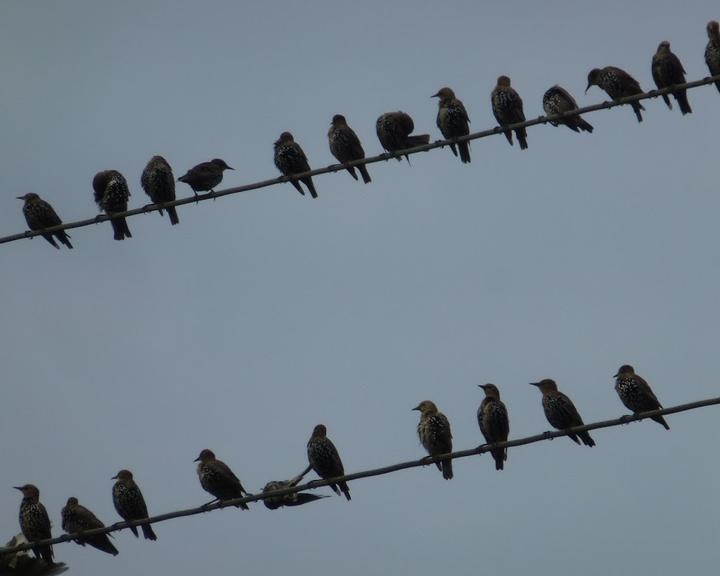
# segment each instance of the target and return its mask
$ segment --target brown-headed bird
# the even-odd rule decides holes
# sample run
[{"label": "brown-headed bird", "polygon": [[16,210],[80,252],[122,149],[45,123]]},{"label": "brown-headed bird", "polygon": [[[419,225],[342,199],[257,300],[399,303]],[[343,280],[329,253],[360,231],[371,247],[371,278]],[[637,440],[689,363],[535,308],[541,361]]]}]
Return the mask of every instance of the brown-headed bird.
[{"label": "brown-headed bird", "polygon": [[209,191],[214,194],[214,188],[222,182],[223,178],[223,174],[225,170],[235,170],[227,164],[223,159],[215,158],[210,161],[200,163],[189,170],[182,176],[178,178],[178,181],[188,184],[197,198],[199,192]]},{"label": "brown-headed bird", "polygon": [[[440,412],[432,401],[426,400],[411,410],[420,411],[420,419],[416,429],[421,443],[431,457],[452,452],[452,436],[449,422],[445,415]],[[452,459],[445,459],[435,462],[438,469],[442,471],[443,478],[448,479],[453,479]]]},{"label": "brown-headed bird", "polygon": [[[659,45],[655,54],[653,55],[651,68],[653,78],[657,87],[661,89],[685,83],[685,71],[678,57],[672,52],[668,41],[662,41]],[[693,112],[688,101],[686,88],[673,92],[674,97],[677,101],[683,115]],[[669,109],[673,108],[668,94],[663,94],[662,97]]]},{"label": "brown-headed bird", "polygon": [[[615,389],[619,397],[624,405],[635,414],[663,408],[648,384],[643,378],[636,374],[633,367],[629,365],[622,365],[614,377],[616,378]],[[660,424],[667,430],[669,430],[669,426],[661,414],[650,418]]]},{"label": "brown-headed bird", "polygon": [[[300,145],[294,141],[293,135],[289,132],[283,132],[274,144],[274,162],[279,171],[286,176],[291,176],[311,170],[306,156]],[[299,179],[308,189],[313,198],[317,198],[318,196],[311,177],[306,176]],[[298,180],[290,180],[291,183],[301,195],[305,194]]]},{"label": "brown-headed bird", "polygon": [[[551,379],[544,379],[536,383],[531,383],[531,385],[538,387],[542,394],[542,403],[545,415],[549,423],[558,430],[565,430],[569,428],[584,425],[583,421],[572,401],[564,394],[558,391],[555,381]],[[595,442],[587,431],[575,433],[569,433],[568,436],[579,445],[581,440],[587,446],[595,446]]]},{"label": "brown-headed bird", "polygon": [[[518,93],[511,86],[511,79],[507,76],[503,75],[498,78],[497,83],[491,94],[491,101],[493,113],[500,126],[504,127],[510,124],[525,122],[526,119],[524,113],[522,100]],[[515,133],[522,149],[528,149],[526,127],[515,128]],[[504,133],[511,146],[513,143],[511,130],[504,130]]]},{"label": "brown-headed bird", "polygon": [[[546,91],[543,97],[543,109],[547,115],[554,115],[569,112],[578,108],[576,101],[568,91],[558,85],[555,85]],[[586,121],[579,115],[567,116],[561,119],[550,121],[553,126],[564,125],[576,132],[584,131],[592,133],[594,127]]]},{"label": "brown-headed bird", "polygon": [[[498,389],[494,384],[490,384],[478,385],[485,391],[485,396],[477,412],[477,418],[480,429],[487,443],[490,444],[507,441],[509,433],[509,420],[507,410],[504,404],[500,399],[500,394]],[[504,466],[504,462],[507,458],[507,448],[492,449],[491,454],[495,461],[496,470],[503,470]]]},{"label": "brown-headed bird", "polygon": [[[357,135],[348,125],[344,116],[339,114],[333,116],[331,125],[328,131],[328,138],[330,150],[333,155],[340,163],[344,163],[365,158],[365,153]],[[371,178],[368,172],[366,165],[360,163],[357,167],[365,183],[371,182]],[[346,169],[356,181],[358,179],[354,165]]]},{"label": "brown-headed bird", "polygon": [[[175,179],[171,168],[169,164],[162,156],[157,155],[152,157],[143,170],[141,177],[141,184],[143,189],[150,198],[154,204],[161,204],[174,201],[176,199],[175,190]],[[176,225],[180,222],[175,207],[171,206],[166,208],[172,225]],[[158,213],[163,214],[163,208],[160,208]]]},{"label": "brown-headed bird", "polygon": [[[123,469],[118,472],[112,479],[116,480],[112,490],[113,503],[116,510],[121,517],[126,521],[140,520],[148,518],[148,513],[146,504],[143,495],[132,474],[129,470]],[[157,536],[150,524],[145,524],[141,526],[145,539],[156,540]],[[135,536],[139,537],[137,526],[130,526],[130,529]]]},{"label": "brown-headed bird", "polygon": [[[429,143],[430,138],[429,134],[415,135],[410,135],[414,129],[414,123],[411,117],[406,112],[399,111],[382,114],[376,121],[376,133],[381,144],[386,151],[390,152],[394,152],[411,148]],[[405,156],[409,164],[409,155]],[[398,161],[401,161],[401,157],[397,157]]]},{"label": "brown-headed bird", "polygon": [[[445,139],[449,139],[469,135],[469,128],[470,120],[465,108],[461,100],[457,99],[452,89],[448,87],[444,87],[431,97],[439,98],[438,106],[439,105],[436,123],[442,134]],[[469,149],[469,141],[457,142],[457,147],[460,153],[460,158],[462,163],[469,163],[471,160]],[[456,157],[458,154],[455,144],[451,142],[450,147],[452,152]]]},{"label": "brown-headed bird", "polygon": [[[709,21],[706,28],[708,37],[708,43],[705,50],[705,61],[712,76],[720,75],[720,29],[717,21]],[[720,92],[720,79],[714,83]]]},{"label": "brown-headed bird", "polygon": [[[202,488],[219,500],[227,500],[242,497],[249,494],[243,487],[239,479],[225,463],[217,459],[212,451],[208,449],[203,449],[195,462],[199,462],[197,468],[197,472]],[[249,508],[246,503],[240,503],[235,506],[247,511]]]},{"label": "brown-headed bird", "polygon": [[[20,505],[19,514],[19,521],[22,533],[30,543],[37,541],[51,538],[51,526],[48,514],[44,506],[39,500],[39,491],[37,487],[31,484],[13,487],[22,492],[23,498]],[[32,549],[36,558],[41,558],[49,565],[53,565],[53,550],[51,545],[45,545],[43,546],[34,546]]]},{"label": "brown-headed bird", "polygon": [[99,207],[103,210],[110,216],[115,240],[123,240],[132,236],[125,218],[111,218],[114,213],[127,211],[128,207],[128,201],[130,194],[126,180],[121,173],[115,170],[104,170],[96,174],[93,179],[94,198]]},{"label": "brown-headed bird", "polygon": [[[28,193],[16,198],[24,201],[23,212],[25,219],[30,230],[35,231],[62,224],[62,221],[53,208],[49,203],[41,199],[37,193]],[[59,249],[59,245],[55,242],[55,238],[70,249],[74,248],[70,242],[70,237],[63,229],[55,232],[41,234],[47,241],[56,248]]]},{"label": "brown-headed bird", "polygon": [[[311,436],[307,444],[307,453],[309,464],[316,473],[323,479],[327,479],[344,475],[344,468],[338,452],[332,441],[327,436],[327,431],[326,426],[322,424],[318,424],[314,428]],[[329,485],[338,496],[343,493],[348,501],[351,500],[349,487],[345,481],[340,481],[336,484]]]},{"label": "brown-headed bird", "polygon": [[[63,530],[69,534],[73,534],[89,530],[105,527],[103,523],[88,509],[78,503],[78,499],[74,497],[69,497],[67,502],[61,513]],[[99,550],[115,556],[119,553],[110,540],[108,534],[97,534],[89,536],[79,536],[74,540],[79,544],[83,546],[87,544]]]},{"label": "brown-headed bird", "polygon": [[[595,68],[588,73],[588,84],[585,90],[586,94],[590,87],[594,85],[604,90],[610,97],[614,101],[627,97],[643,93],[638,81],[629,74],[618,67],[608,66],[601,69]],[[636,115],[638,122],[643,122],[641,111],[645,109],[639,101],[635,101],[630,103]]]}]

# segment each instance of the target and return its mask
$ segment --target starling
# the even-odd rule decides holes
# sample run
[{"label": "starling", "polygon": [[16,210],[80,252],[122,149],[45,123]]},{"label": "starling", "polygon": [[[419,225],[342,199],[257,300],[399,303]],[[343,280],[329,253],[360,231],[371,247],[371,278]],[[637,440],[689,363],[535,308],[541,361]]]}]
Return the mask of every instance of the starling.
[{"label": "starling", "polygon": [[[215,458],[214,453],[208,449],[203,449],[195,462],[199,462],[197,468],[197,472],[202,488],[219,500],[227,500],[242,497],[249,494],[243,487],[240,481],[225,463]],[[249,508],[246,503],[240,503],[235,506],[247,511]]]},{"label": "starling", "polygon": [[[46,509],[39,500],[39,491],[37,487],[31,484],[14,487],[23,493],[23,497],[19,511],[19,521],[22,533],[29,542],[32,542],[51,538],[51,524]],[[49,565],[53,565],[53,550],[51,545],[46,545],[42,546],[37,546],[32,548],[35,557],[39,559],[41,558]]]},{"label": "starling", "polygon": [[[66,505],[62,510],[62,529],[69,534],[73,534],[89,530],[105,527],[103,523],[89,510],[78,503],[78,499],[74,497],[70,497],[67,501]],[[74,540],[79,544],[83,546],[87,544],[97,549],[112,555],[117,555],[118,551],[110,540],[108,534],[98,534],[89,536],[79,536]]]},{"label": "starling", "polygon": [[[296,143],[291,133],[287,132],[283,132],[274,144],[274,162],[279,171],[286,176],[291,176],[311,170],[307,158],[299,144]],[[306,185],[313,199],[318,197],[311,176],[305,176],[299,180]],[[304,192],[300,184],[297,180],[290,180],[291,183],[302,196]]]},{"label": "starling", "polygon": [[[577,103],[570,93],[557,84],[546,91],[543,97],[543,109],[547,115],[553,115],[565,113],[578,108]],[[574,115],[550,122],[554,127],[563,124],[575,132],[579,132],[582,130],[592,133],[594,127],[586,121],[579,115]]]},{"label": "starling", "polygon": [[[494,115],[501,127],[516,123],[525,122],[526,119],[523,110],[523,105],[522,100],[518,93],[511,87],[511,81],[509,77],[503,75],[498,78],[496,86],[491,94],[491,102]],[[527,149],[527,133],[525,127],[515,128],[515,133],[520,144],[520,149]],[[512,134],[510,130],[505,130],[504,133],[509,143],[513,145]]]},{"label": "starling", "polygon": [[[416,135],[410,136],[414,129],[414,124],[412,119],[408,114],[401,111],[382,114],[376,121],[376,132],[381,144],[386,151],[390,152],[394,152],[411,148],[429,143],[430,138],[429,134]],[[409,155],[405,156],[409,164]],[[397,161],[402,161],[399,156]]]},{"label": "starling", "polygon": [[[113,170],[106,170],[97,173],[93,180],[94,199],[98,206],[108,214],[111,218],[114,213],[127,211],[130,193],[125,179],[120,172]],[[123,240],[132,236],[125,218],[111,219],[115,240]]]},{"label": "starling", "polygon": [[[43,559],[38,559],[31,555],[31,550],[20,550],[22,551],[3,553],[0,557],[0,575],[5,576],[13,575],[16,576],[49,576],[65,572],[69,569],[64,562],[56,562],[49,565]],[[6,548],[13,548],[28,544],[28,541],[21,532],[12,537],[5,545]]]},{"label": "starling", "polygon": [[193,191],[196,197],[198,196],[197,192],[209,191],[214,194],[214,187],[220,184],[223,179],[223,174],[224,170],[233,170],[235,169],[226,164],[224,160],[217,158],[210,161],[201,163],[188,170],[183,176],[178,178],[178,181],[188,184]]},{"label": "starling", "polygon": [[[339,162],[344,163],[365,158],[365,153],[359,140],[356,134],[348,125],[344,116],[337,114],[333,116],[331,126],[328,132],[328,137],[330,150],[333,155]],[[357,166],[365,184],[371,182],[371,178],[364,163]],[[346,169],[356,181],[358,179],[355,171],[355,167],[350,166]]]},{"label": "starling", "polygon": [[[307,444],[307,452],[309,464],[316,473],[323,479],[327,479],[345,475],[344,468],[338,452],[332,441],[327,436],[327,431],[326,426],[322,424],[318,424],[314,428],[313,432]],[[343,493],[348,501],[351,500],[349,487],[345,481],[338,482],[329,485],[338,496]]]},{"label": "starling", "polygon": [[[469,127],[470,119],[461,100],[457,99],[452,89],[448,87],[444,87],[431,97],[439,97],[439,107],[436,121],[437,125],[445,139],[450,139],[469,134]],[[456,143],[459,149],[461,162],[466,163],[471,162],[469,150],[469,141],[465,141]],[[456,144],[452,143],[450,145],[452,153],[457,156]]]},{"label": "starling", "polygon": [[[113,487],[112,493],[114,506],[119,515],[126,521],[140,520],[148,518],[148,511],[142,493],[134,480],[131,472],[127,470],[121,470],[112,478],[117,480]],[[141,525],[145,539],[156,540],[157,538],[150,523]],[[130,526],[130,529],[137,538],[138,534],[137,526]]]},{"label": "starling", "polygon": [[[564,394],[558,391],[555,381],[550,379],[544,379],[537,383],[530,383],[539,388],[542,394],[542,404],[547,419],[552,426],[560,430],[564,430],[568,428],[585,425],[583,421],[572,401]],[[595,442],[587,431],[583,431],[576,433],[569,433],[568,436],[578,444],[582,443],[590,447],[595,446]]]},{"label": "starling", "polygon": [[[711,75],[713,76],[720,75],[720,33],[718,21],[710,21],[707,25],[708,44],[707,44],[705,52],[705,60]],[[720,92],[720,79],[714,83]]]},{"label": "starling", "polygon": [[[652,75],[656,85],[660,89],[666,88],[675,85],[685,83],[685,71],[678,57],[672,52],[668,41],[662,41],[652,59]],[[683,115],[693,112],[687,98],[687,89],[681,89],[672,93],[679,105]],[[662,97],[669,109],[673,108],[668,94],[663,94]]]},{"label": "starling", "polygon": [[[143,170],[141,177],[141,183],[142,187],[153,203],[160,204],[175,201],[175,179],[171,168],[167,161],[161,156],[157,155],[152,157]],[[178,224],[179,220],[175,206],[165,207],[167,211],[172,225]],[[163,208],[160,208],[158,213],[163,214]]]},{"label": "starling", "polygon": [[[635,414],[663,408],[657,398],[646,381],[634,372],[634,368],[629,365],[622,365],[614,377],[616,378],[615,389],[623,404]],[[650,418],[663,426],[669,431],[669,426],[661,414]]]},{"label": "starling", "polygon": [[[23,212],[29,229],[34,231],[62,224],[62,221],[49,203],[43,200],[36,193],[28,193],[22,196],[16,198],[24,201]],[[45,239],[56,248],[60,249],[53,236],[70,249],[74,248],[70,242],[70,237],[63,229],[55,232],[41,234]]]},{"label": "starling", "polygon": [[[269,509],[274,510],[284,506],[297,506],[328,497],[323,495],[319,495],[302,492],[296,492],[290,494],[268,497],[263,500],[265,506]],[[266,484],[263,489],[263,493],[290,488],[297,485],[311,468],[309,464],[303,473],[289,480],[283,481],[271,481]]]},{"label": "starling", "polygon": [[[507,410],[504,404],[500,399],[500,394],[498,388],[493,384],[487,384],[483,385],[478,385],[485,390],[485,396],[477,412],[478,423],[481,431],[487,443],[490,444],[507,441],[509,432],[509,422]],[[504,462],[507,458],[507,450],[503,448],[491,450],[491,454],[495,461],[496,470],[503,470],[504,466]]]},{"label": "starling", "polygon": [[[449,422],[445,415],[439,412],[435,404],[429,400],[425,400],[413,409],[421,412],[417,430],[420,441],[431,457],[452,452],[452,436]],[[444,479],[453,479],[452,461],[451,458],[434,462],[440,471],[441,469]]]},{"label": "starling", "polygon": [[[588,75],[588,84],[586,88],[586,93],[591,86],[595,85],[602,89],[615,101],[628,96],[644,93],[639,84],[633,77],[623,70],[612,66],[608,66],[601,69],[595,68],[590,71]],[[642,122],[641,110],[646,110],[639,101],[634,101],[630,103],[637,117],[638,122]]]}]

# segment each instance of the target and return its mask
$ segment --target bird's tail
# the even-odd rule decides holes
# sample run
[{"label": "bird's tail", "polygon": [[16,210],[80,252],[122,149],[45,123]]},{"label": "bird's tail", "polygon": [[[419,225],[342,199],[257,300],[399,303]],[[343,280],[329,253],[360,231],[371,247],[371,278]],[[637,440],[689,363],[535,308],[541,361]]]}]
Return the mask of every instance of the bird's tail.
[{"label": "bird's tail", "polygon": [[578,435],[581,439],[583,443],[585,445],[590,447],[595,446],[595,442],[587,431],[583,431],[583,432],[578,433]]},{"label": "bird's tail", "polygon": [[641,110],[645,110],[645,109],[640,102],[636,101],[631,103],[633,109],[639,122],[642,122],[643,120],[641,113]]},{"label": "bird's tail", "polygon": [[352,167],[348,167],[347,170],[356,181],[358,179],[357,175],[355,171],[355,168],[351,166]]},{"label": "bird's tail", "polygon": [[362,164],[357,166],[358,170],[359,170],[364,182],[366,184],[371,182],[371,178],[367,169],[366,165]]},{"label": "bird's tail", "polygon": [[60,241],[60,242],[70,249],[74,248],[73,247],[70,241],[70,236],[63,230],[60,231],[55,234]]},{"label": "bird's tail", "polygon": [[179,220],[175,206],[171,206],[166,208],[169,217],[171,222],[171,225],[175,225],[179,223]]},{"label": "bird's tail", "polygon": [[131,238],[132,236],[128,226],[125,218],[112,219],[111,222],[114,233],[114,240],[123,240],[126,238]]},{"label": "bird's tail", "polygon": [[527,133],[525,128],[519,128],[515,130],[518,141],[519,141],[521,150],[528,149],[527,138]]},{"label": "bird's tail", "polygon": [[513,145],[512,132],[508,130],[507,130],[503,132],[505,133],[504,134],[511,146]]},{"label": "bird's tail", "polygon": [[593,126],[579,116],[578,116],[576,124],[578,128],[585,131],[589,133],[592,133],[594,128]]},{"label": "bird's tail", "polygon": [[[47,241],[53,246],[57,249],[61,249],[60,248],[56,242],[52,234],[42,234],[43,238]],[[58,232],[58,236],[59,238],[59,234]]]},{"label": "bird's tail", "polygon": [[291,180],[291,183],[296,189],[300,194],[304,196],[304,191],[297,180]]},{"label": "bird's tail", "polygon": [[135,536],[136,538],[139,537],[138,530],[136,526],[131,526],[129,527],[132,532]]},{"label": "bird's tail", "polygon": [[101,551],[105,552],[114,556],[119,553],[116,547],[112,543],[109,539],[107,534],[102,534],[87,539],[87,543]]},{"label": "bird's tail", "polygon": [[692,113],[692,110],[690,106],[687,98],[687,94],[686,90],[682,90],[675,93],[675,97],[680,107],[682,114],[684,115],[688,113]]},{"label": "bird's tail", "polygon": [[54,556],[52,546],[43,546],[41,547],[34,547],[33,551],[36,557],[42,558],[48,565],[54,565],[53,556]]},{"label": "bird's tail", "polygon": [[310,192],[310,193],[313,198],[317,198],[318,196],[317,192],[316,191],[311,177],[307,177],[302,179],[302,181],[306,186]]},{"label": "bird's tail", "polygon": [[471,161],[470,153],[469,148],[469,142],[465,141],[466,142],[459,142],[458,145],[460,157],[462,163],[470,163]]},{"label": "bird's tail", "polygon": [[669,94],[663,94],[662,97],[664,101],[670,110],[672,110],[672,104],[668,95]]},{"label": "bird's tail", "polygon": [[568,436],[569,438],[577,444],[580,445],[580,441],[577,436],[577,435],[573,433],[569,433]]},{"label": "bird's tail", "polygon": [[720,81],[716,81],[715,83],[716,87],[720,93]]},{"label": "bird's tail", "polygon": [[152,526],[150,524],[146,524],[141,526],[145,539],[152,540],[157,540],[157,537],[153,530]]},{"label": "bird's tail", "polygon": [[341,481],[340,483],[339,481],[339,487],[342,492],[345,496],[348,501],[352,500],[351,499],[349,487],[345,481]]},{"label": "bird's tail", "polygon": [[453,478],[452,459],[442,460],[442,470],[443,478],[448,480]]},{"label": "bird's tail", "polygon": [[662,415],[658,415],[660,416],[656,416],[652,417],[652,420],[659,423],[660,424],[667,430],[671,429],[665,420]]},{"label": "bird's tail", "polygon": [[491,450],[492,457],[494,457],[496,470],[504,470],[504,462],[506,459],[506,449]]}]

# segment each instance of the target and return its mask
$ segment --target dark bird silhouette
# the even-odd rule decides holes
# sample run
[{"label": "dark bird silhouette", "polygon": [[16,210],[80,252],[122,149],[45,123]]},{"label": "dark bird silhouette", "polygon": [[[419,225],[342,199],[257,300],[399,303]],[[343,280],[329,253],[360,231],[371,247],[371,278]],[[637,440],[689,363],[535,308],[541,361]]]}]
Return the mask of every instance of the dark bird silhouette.
[{"label": "dark bird silhouette", "polygon": [[[278,140],[274,142],[274,162],[279,171],[286,176],[292,176],[311,170],[306,156],[300,145],[295,142],[291,133],[283,131]],[[300,177],[300,182],[294,179],[289,181],[301,195],[305,195],[300,183],[304,183],[313,198],[318,198],[311,176]]]},{"label": "dark bird silhouette", "polygon": [[[708,43],[705,50],[705,61],[712,76],[720,75],[720,33],[718,21],[709,21],[706,28],[708,37]],[[720,92],[720,80],[715,82],[716,87]]]},{"label": "dark bird silhouette", "polygon": [[[411,148],[429,143],[430,138],[429,134],[416,135],[410,136],[414,129],[414,123],[411,117],[407,113],[400,111],[382,114],[376,121],[376,132],[379,140],[384,149],[389,152],[394,152]],[[405,156],[409,164],[409,156],[405,155]],[[402,160],[399,156],[398,161]]]},{"label": "dark bird silhouette", "polygon": [[[365,153],[359,140],[356,134],[348,125],[344,116],[339,114],[333,116],[331,125],[328,131],[328,138],[330,150],[333,155],[340,163],[344,163],[365,158]],[[357,167],[365,183],[371,182],[371,178],[368,172],[366,165],[360,163]],[[355,167],[351,166],[346,169],[356,181],[358,178],[355,171]]]},{"label": "dark bird silhouette", "polygon": [[[328,496],[312,494],[304,492],[297,492],[280,496],[272,496],[264,498],[263,503],[269,509],[274,510],[284,506],[298,506],[327,497]],[[263,488],[262,492],[266,493],[284,489],[291,488],[297,485],[311,468],[309,464],[303,473],[289,480],[279,481],[270,481]]]},{"label": "dark bird silhouette", "polygon": [[[643,378],[636,374],[633,367],[629,365],[622,365],[614,377],[616,378],[615,389],[619,397],[624,405],[635,414],[663,408],[648,384]],[[671,429],[661,414],[650,418],[663,426],[667,430]]]},{"label": "dark bird silhouette", "polygon": [[[327,430],[324,424],[319,424],[315,426],[311,436],[307,444],[307,454],[309,464],[316,473],[323,479],[328,479],[344,475],[344,467],[338,452],[332,441],[327,436]],[[345,481],[341,481],[329,485],[338,496],[343,493],[348,501],[351,500],[349,487]]]},{"label": "dark bird silhouette", "polygon": [[[431,97],[439,98],[438,106],[439,105],[436,122],[445,140],[468,135],[470,120],[465,108],[461,100],[457,99],[452,89],[448,87],[444,87]],[[469,141],[457,142],[457,147],[460,153],[460,158],[462,163],[467,163],[471,162],[469,147]],[[455,144],[451,142],[450,147],[452,152],[456,157],[458,154]]]},{"label": "dark bird silhouette", "polygon": [[[10,552],[0,555],[0,575],[5,576],[53,576],[65,572],[69,569],[66,564],[62,562],[56,562],[49,564],[41,559],[35,558],[30,550],[22,550],[15,552]],[[6,548],[13,548],[30,543],[21,532],[12,537],[5,545]]]},{"label": "dark bird silhouette", "polygon": [[[141,183],[142,187],[154,204],[161,204],[174,201],[176,199],[175,190],[175,179],[171,168],[169,164],[162,156],[157,155],[152,157],[143,170],[141,177]],[[175,206],[170,206],[165,208],[167,211],[172,225],[178,224],[179,220]],[[163,214],[163,208],[160,208],[158,213]]]},{"label": "dark bird silhouette", "polygon": [[93,179],[94,198],[99,207],[106,212],[107,215],[111,217],[111,223],[113,228],[115,240],[123,240],[132,236],[125,218],[112,218],[113,213],[128,211],[128,201],[130,194],[126,180],[121,173],[115,170],[106,170],[97,173]]},{"label": "dark bird silhouette", "polygon": [[[585,90],[586,94],[590,87],[594,85],[604,90],[610,97],[614,101],[627,97],[643,93],[638,81],[629,74],[618,67],[608,66],[601,69],[595,68],[588,73],[588,84]],[[639,101],[635,101],[630,103],[636,115],[638,122],[643,122],[641,111],[645,109]]]},{"label": "dark bird silhouette", "polygon": [[[477,414],[477,418],[480,429],[487,443],[490,444],[507,441],[509,433],[509,420],[507,410],[504,404],[500,399],[500,394],[498,388],[493,384],[478,385],[485,391],[485,396],[478,409]],[[496,470],[503,470],[504,466],[504,462],[507,458],[507,448],[492,449],[491,454],[495,461]]]},{"label": "dark bird silhouette", "polygon": [[178,181],[188,184],[197,198],[199,192],[209,191],[214,194],[214,188],[222,182],[223,178],[223,174],[225,170],[233,170],[235,169],[226,164],[224,160],[217,158],[210,161],[200,163],[189,170],[182,176],[178,178]]},{"label": "dark bird silhouette", "polygon": [[[22,492],[23,498],[20,505],[19,514],[19,521],[21,530],[26,539],[31,543],[37,541],[51,538],[51,526],[48,514],[44,506],[39,500],[39,491],[37,487],[31,484],[13,487]],[[36,558],[41,558],[49,565],[53,565],[53,550],[51,545],[45,545],[43,546],[33,546],[32,550]]]},{"label": "dark bird silhouette", "polygon": [[[128,470],[123,469],[118,472],[116,476],[112,478],[116,480],[112,490],[113,503],[118,514],[126,521],[140,520],[148,518],[148,514],[147,507],[142,492],[134,480],[132,473]],[[157,538],[151,524],[145,524],[141,526],[145,539],[156,540]],[[137,526],[130,526],[130,529],[135,536],[139,537]]]},{"label": "dark bird silhouette", "polygon": [[[421,443],[431,457],[452,452],[452,436],[449,422],[445,415],[439,412],[435,404],[431,401],[425,400],[413,409],[420,411],[420,419],[416,429]],[[435,462],[438,469],[442,471],[443,478],[448,479],[453,479],[452,459],[445,459]]]},{"label": "dark bird silhouette", "polygon": [[[558,85],[555,85],[546,91],[543,97],[543,109],[547,115],[554,115],[569,112],[578,108],[576,101],[568,91]],[[579,114],[570,116],[550,122],[553,126],[564,125],[576,132],[585,131],[592,133],[594,127],[586,121],[579,115]]]},{"label": "dark bird silhouette", "polygon": [[[550,379],[544,379],[537,383],[531,383],[531,385],[538,387],[542,394],[542,404],[547,419],[550,424],[557,429],[564,430],[568,428],[585,425],[572,401],[564,394],[558,391],[555,381]],[[568,436],[579,445],[581,440],[587,446],[595,446],[595,442],[587,431],[575,433],[569,433]]]},{"label": "dark bird silhouette", "polygon": [[[501,127],[516,123],[525,122],[526,119],[524,113],[522,100],[518,93],[511,86],[511,81],[509,77],[503,75],[498,78],[497,83],[491,94],[491,99],[493,114]],[[515,128],[515,133],[520,144],[520,149],[527,149],[527,133],[525,127]],[[509,143],[513,145],[512,134],[510,130],[504,130],[504,133]]]},{"label": "dark bird silhouette", "polygon": [[[104,528],[104,524],[88,509],[78,503],[78,499],[74,497],[69,497],[67,502],[61,513],[62,519],[62,527],[65,532],[71,534],[99,528]],[[74,540],[79,544],[83,546],[87,544],[97,549],[112,555],[117,555],[118,551],[109,538],[109,534],[98,534],[89,536],[79,536]]]},{"label": "dark bird silhouette", "polygon": [[[674,85],[685,83],[685,71],[678,57],[672,52],[668,41],[662,41],[659,45],[652,59],[652,75],[656,85],[660,89],[671,87]],[[681,109],[683,115],[693,112],[687,98],[687,89],[681,89],[672,93]],[[663,94],[662,97],[669,109],[673,108],[668,94]]]},{"label": "dark bird silhouette", "polygon": [[[28,193],[16,199],[24,200],[23,213],[30,230],[35,231],[62,224],[62,221],[50,204],[40,198],[38,194],[32,193]],[[70,237],[63,229],[55,232],[42,234],[42,237],[46,239],[50,244],[59,249],[58,245],[55,241],[54,237],[70,249],[74,248],[70,242]]]},{"label": "dark bird silhouette", "polygon": [[[212,451],[208,449],[203,449],[195,462],[199,462],[197,468],[197,472],[202,488],[219,500],[227,500],[242,497],[249,494],[243,487],[239,479],[225,463],[217,459]],[[246,503],[240,503],[235,506],[247,511],[249,508]]]}]

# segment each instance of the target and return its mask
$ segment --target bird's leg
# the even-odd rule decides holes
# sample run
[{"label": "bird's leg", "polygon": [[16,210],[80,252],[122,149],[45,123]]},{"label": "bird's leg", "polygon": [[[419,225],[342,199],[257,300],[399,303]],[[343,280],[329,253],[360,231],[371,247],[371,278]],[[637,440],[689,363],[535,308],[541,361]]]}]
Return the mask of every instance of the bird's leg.
[{"label": "bird's leg", "polygon": [[218,502],[220,502],[220,499],[218,498],[214,498],[214,499],[202,505],[201,508],[207,508],[212,505]]}]

